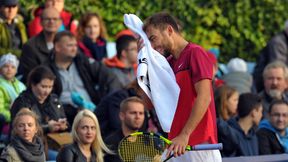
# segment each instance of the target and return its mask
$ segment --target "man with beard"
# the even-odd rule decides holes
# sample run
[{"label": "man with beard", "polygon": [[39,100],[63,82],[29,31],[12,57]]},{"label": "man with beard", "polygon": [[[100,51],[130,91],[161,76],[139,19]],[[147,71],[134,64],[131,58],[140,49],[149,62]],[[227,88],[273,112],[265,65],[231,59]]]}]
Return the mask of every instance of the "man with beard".
[{"label": "man with beard", "polygon": [[277,154],[288,153],[288,103],[282,100],[276,100],[271,103],[271,104],[269,108],[269,116],[268,120],[264,120],[260,123],[259,128],[257,132],[259,148],[259,152],[261,155],[268,154]]},{"label": "man with beard", "polygon": [[[142,127],[144,120],[144,104],[142,100],[140,98],[136,97],[130,97],[121,102],[120,107],[120,111],[119,115],[121,122],[121,129],[113,133],[104,140],[107,145],[110,149],[116,153],[118,149],[118,145],[123,138],[128,135],[137,131]],[[121,161],[119,156],[118,154],[112,155],[107,154],[105,157],[105,162],[117,162]]]},{"label": "man with beard", "polygon": [[263,116],[264,118],[268,118],[268,112],[269,106],[272,101],[276,99],[281,99],[285,101],[288,101],[288,96],[285,92],[287,88],[288,75],[288,71],[287,67],[283,62],[279,61],[274,61],[266,66],[263,72],[264,84],[264,90],[259,93],[259,94],[262,98],[263,108]]},{"label": "man with beard", "polygon": [[184,39],[179,30],[176,19],[172,16],[164,12],[159,12],[146,19],[143,29],[149,39],[152,46],[158,52],[166,57],[170,65],[173,70],[180,89],[180,93],[177,107],[168,137],[172,142],[168,149],[167,155],[173,152],[175,158],[170,159],[169,162],[175,161],[204,162],[209,161],[213,162],[222,161],[220,153],[218,150],[196,151],[185,152],[187,144],[192,145],[208,143],[211,144],[217,143],[217,134],[216,117],[212,85],[213,69],[213,64],[205,50],[197,44],[191,43]]}]

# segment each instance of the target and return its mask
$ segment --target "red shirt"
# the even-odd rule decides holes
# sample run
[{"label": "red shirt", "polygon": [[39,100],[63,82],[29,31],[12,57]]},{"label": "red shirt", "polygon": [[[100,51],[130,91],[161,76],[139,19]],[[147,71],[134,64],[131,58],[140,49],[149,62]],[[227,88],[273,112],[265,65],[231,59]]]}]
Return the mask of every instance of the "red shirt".
[{"label": "red shirt", "polygon": [[[172,139],[179,135],[181,131],[186,123],[189,117],[194,104],[195,100],[197,96],[196,91],[194,86],[197,82],[201,80],[206,79],[212,80],[213,65],[204,49],[200,46],[195,44],[189,43],[184,49],[177,60],[170,56],[168,60],[175,74],[177,82],[180,88],[180,94],[177,107],[174,118],[172,124],[171,130],[168,136],[169,139]],[[191,134],[189,140],[188,144],[192,145],[204,143],[217,143],[217,134],[216,117],[212,84],[211,83],[210,93],[212,98],[207,111],[204,116],[201,120],[199,124]]]}]

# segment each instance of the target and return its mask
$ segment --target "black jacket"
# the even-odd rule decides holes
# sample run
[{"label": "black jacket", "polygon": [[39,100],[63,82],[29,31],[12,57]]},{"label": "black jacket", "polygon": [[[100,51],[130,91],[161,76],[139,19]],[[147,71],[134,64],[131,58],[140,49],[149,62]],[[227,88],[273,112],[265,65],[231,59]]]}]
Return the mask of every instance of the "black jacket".
[{"label": "black jacket", "polygon": [[124,135],[121,128],[120,130],[119,128],[119,130],[113,133],[104,140],[105,144],[107,145],[109,149],[115,153],[114,155],[106,154],[104,158],[104,161],[107,162],[121,162],[120,155],[119,157],[118,150],[118,146],[120,142],[124,137]]},{"label": "black jacket", "polygon": [[129,97],[136,96],[136,92],[131,88],[132,89],[124,89],[116,91],[110,94],[103,98],[103,99],[96,108],[95,113],[98,119],[101,130],[102,137],[106,137],[112,133],[116,130],[121,128],[121,122],[119,118],[120,107],[120,103],[125,99]]},{"label": "black jacket", "polygon": [[[57,155],[57,162],[86,162],[87,160],[86,158],[81,151],[77,144],[78,143],[75,143],[64,146]],[[89,162],[96,162],[96,153],[92,151],[91,157],[91,161]]]},{"label": "black jacket", "polygon": [[20,80],[23,81],[25,83],[27,79],[27,77],[30,71],[35,67],[48,61],[50,57],[50,50],[48,50],[44,34],[42,31],[41,33],[32,38],[25,44],[24,45],[22,49],[22,53],[20,59],[20,64],[18,69],[18,73],[22,75],[23,75],[23,78]]},{"label": "black jacket", "polygon": [[284,149],[277,138],[275,133],[270,130],[269,130],[265,128],[260,128],[257,132],[258,141],[259,145],[259,151],[260,155],[271,154],[280,154],[285,153],[285,151]]},{"label": "black jacket", "polygon": [[48,123],[49,120],[56,120],[56,121],[60,118],[66,118],[64,110],[58,99],[57,95],[53,94],[50,94],[43,104],[40,104],[37,99],[34,95],[32,91],[28,89],[28,90],[23,91],[15,100],[12,106],[10,111],[11,113],[11,121],[13,121],[17,113],[18,112],[23,108],[28,108],[30,109],[38,115],[39,119],[39,121],[45,134],[49,132]]},{"label": "black jacket", "polygon": [[[120,82],[112,71],[103,64],[100,62],[96,61],[85,56],[81,53],[78,53],[74,60],[77,69],[86,89],[94,104],[98,104],[102,98],[104,96],[111,92],[121,88],[121,86]],[[61,95],[62,91],[62,84],[60,74],[54,60],[53,61],[53,57],[51,62],[50,60],[49,66],[56,76],[56,78],[54,86],[54,92],[59,96]]]}]

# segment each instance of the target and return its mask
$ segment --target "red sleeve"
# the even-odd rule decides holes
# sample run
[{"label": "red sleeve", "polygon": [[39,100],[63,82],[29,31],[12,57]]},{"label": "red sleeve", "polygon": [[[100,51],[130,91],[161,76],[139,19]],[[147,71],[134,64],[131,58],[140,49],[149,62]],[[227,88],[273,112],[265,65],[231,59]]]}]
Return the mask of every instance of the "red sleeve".
[{"label": "red sleeve", "polygon": [[192,54],[190,60],[190,64],[192,76],[192,80],[193,84],[197,83],[199,81],[204,79],[208,79],[212,80],[213,69],[213,65],[211,61],[209,59],[208,55],[200,46],[196,46],[192,51]]}]

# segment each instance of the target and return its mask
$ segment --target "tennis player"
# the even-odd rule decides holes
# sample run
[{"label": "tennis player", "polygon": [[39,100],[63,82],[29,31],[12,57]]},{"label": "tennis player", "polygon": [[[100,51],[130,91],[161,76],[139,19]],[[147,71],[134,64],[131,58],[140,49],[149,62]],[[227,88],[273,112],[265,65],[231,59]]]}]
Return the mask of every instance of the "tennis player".
[{"label": "tennis player", "polygon": [[217,143],[217,136],[216,117],[213,93],[211,79],[212,81],[213,65],[204,49],[200,46],[189,42],[182,37],[175,19],[167,13],[161,12],[153,15],[146,20],[143,27],[144,32],[146,33],[151,43],[152,47],[167,58],[175,74],[177,82],[180,88],[180,95],[176,111],[168,138],[174,143],[168,148],[167,157],[172,151],[175,157],[168,161],[191,162],[222,162],[219,150],[199,151],[194,151],[186,152],[185,149],[186,145],[192,145],[209,143],[212,144]]}]

